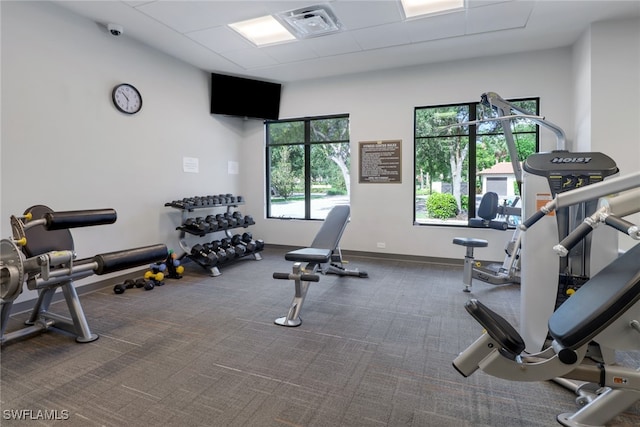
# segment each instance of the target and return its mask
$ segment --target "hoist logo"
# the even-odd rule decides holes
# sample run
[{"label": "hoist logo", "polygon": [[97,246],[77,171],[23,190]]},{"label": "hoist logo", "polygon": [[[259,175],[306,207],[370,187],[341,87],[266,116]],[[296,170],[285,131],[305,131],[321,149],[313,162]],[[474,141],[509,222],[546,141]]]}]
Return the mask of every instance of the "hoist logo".
[{"label": "hoist logo", "polygon": [[590,157],[554,157],[551,161],[551,163],[588,163],[593,159]]}]

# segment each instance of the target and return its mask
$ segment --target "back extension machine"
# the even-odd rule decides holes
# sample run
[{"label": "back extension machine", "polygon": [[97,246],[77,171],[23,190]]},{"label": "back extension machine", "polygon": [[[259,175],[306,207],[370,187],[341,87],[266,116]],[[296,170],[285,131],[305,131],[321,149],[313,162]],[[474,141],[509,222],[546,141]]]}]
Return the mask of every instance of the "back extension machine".
[{"label": "back extension machine", "polygon": [[[638,350],[640,345],[640,243],[636,245],[596,273],[552,313],[547,322],[550,341],[540,352],[526,352],[527,342],[505,319],[475,299],[468,301],[465,307],[486,332],[452,361],[454,368],[465,377],[480,369],[490,375],[513,381],[540,381],[564,379],[584,382],[596,391],[595,395],[576,399],[581,408],[577,412],[557,415],[557,422],[568,427],[602,426],[640,399],[640,369],[590,361],[589,351],[594,344],[613,350]],[[558,255],[565,257],[568,251],[599,225],[605,224],[635,239],[640,241],[640,226],[627,221],[621,217],[640,211],[640,172],[558,195],[523,223],[525,230],[543,217],[562,207],[582,202],[585,198],[600,197],[598,210],[553,248]],[[606,196],[621,191],[617,196]]]},{"label": "back extension machine", "polygon": [[350,218],[350,207],[346,205],[339,205],[332,208],[314,239],[310,247],[303,248],[287,252],[284,256],[286,260],[295,262],[291,273],[273,273],[273,279],[293,280],[295,285],[295,294],[287,315],[276,319],[275,323],[282,326],[297,327],[303,322],[299,315],[311,282],[318,282],[320,277],[314,273],[329,274],[335,274],[341,276],[368,277],[367,272],[355,270],[347,270],[343,265],[342,255],[339,246],[339,242]]},{"label": "back extension machine", "polygon": [[[0,240],[0,275],[1,279],[0,296],[0,344],[5,344],[48,330],[60,330],[75,335],[77,343],[88,343],[99,338],[91,332],[73,282],[94,274],[101,275],[165,260],[168,253],[166,245],[160,244],[96,255],[91,258],[76,260],[73,241],[68,229],[114,223],[117,217],[114,209],[105,209],[55,212],[43,205],[37,205],[27,209],[23,216],[11,216],[12,238]],[[29,290],[37,290],[38,297],[24,328],[5,333],[14,301],[21,294],[25,281]],[[57,288],[62,290],[71,319],[48,310]]]}]

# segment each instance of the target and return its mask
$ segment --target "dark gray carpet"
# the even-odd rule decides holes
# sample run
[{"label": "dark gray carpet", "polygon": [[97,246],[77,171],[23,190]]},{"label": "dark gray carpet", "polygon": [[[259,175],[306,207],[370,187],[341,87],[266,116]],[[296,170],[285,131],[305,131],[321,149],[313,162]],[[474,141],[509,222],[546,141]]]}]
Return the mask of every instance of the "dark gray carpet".
[{"label": "dark gray carpet", "polygon": [[[50,332],[3,347],[1,355],[1,426],[47,425],[84,426],[416,426],[553,426],[558,413],[576,411],[573,393],[551,382],[517,383],[498,379],[479,372],[465,379],[452,368],[452,359],[481,335],[481,328],[462,307],[470,295],[462,292],[461,267],[411,261],[350,257],[352,266],[368,271],[370,278],[324,276],[311,286],[302,312],[303,324],[296,329],[274,325],[274,319],[285,315],[293,295],[293,282],[271,279],[273,271],[289,272],[292,264],[284,260],[284,248],[266,248],[261,261],[246,260],[221,269],[223,275],[213,278],[197,265],[188,264],[185,277],[150,291],[133,289],[116,296],[110,287],[80,297],[92,331],[101,338],[89,344],[77,344],[71,336]],[[473,295],[517,325],[519,305],[519,288],[513,285],[498,287],[476,282]],[[616,426],[640,426],[640,407],[636,405],[613,421]],[[28,410],[29,421],[8,419],[10,410]],[[9,332],[21,323],[27,315],[14,315]],[[52,414],[69,420],[45,420]]]}]

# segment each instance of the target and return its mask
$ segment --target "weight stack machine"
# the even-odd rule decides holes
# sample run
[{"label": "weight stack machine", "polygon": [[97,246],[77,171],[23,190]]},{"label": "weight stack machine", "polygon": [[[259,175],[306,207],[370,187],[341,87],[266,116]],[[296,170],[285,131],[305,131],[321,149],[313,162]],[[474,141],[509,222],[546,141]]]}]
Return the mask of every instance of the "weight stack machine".
[{"label": "weight stack machine", "polygon": [[[520,331],[529,352],[538,352],[543,348],[548,334],[548,320],[556,309],[576,290],[592,276],[618,256],[617,232],[609,227],[600,227],[570,251],[567,257],[559,257],[552,247],[565,237],[597,209],[598,197],[591,200],[562,208],[544,216],[523,235],[521,257],[521,298]],[[617,173],[618,169],[614,161],[604,154],[596,152],[582,152],[555,151],[534,154],[527,158],[523,166],[523,211],[527,217],[555,198],[557,194],[600,182]]]}]

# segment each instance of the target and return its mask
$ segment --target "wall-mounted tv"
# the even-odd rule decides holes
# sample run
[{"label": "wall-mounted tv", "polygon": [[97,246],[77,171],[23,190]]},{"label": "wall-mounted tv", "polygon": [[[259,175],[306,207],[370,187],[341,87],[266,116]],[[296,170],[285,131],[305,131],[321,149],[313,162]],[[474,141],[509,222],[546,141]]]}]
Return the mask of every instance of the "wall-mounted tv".
[{"label": "wall-mounted tv", "polygon": [[279,116],[281,89],[281,84],[274,83],[227,75],[211,73],[211,114],[218,114],[260,119],[277,120]]}]

